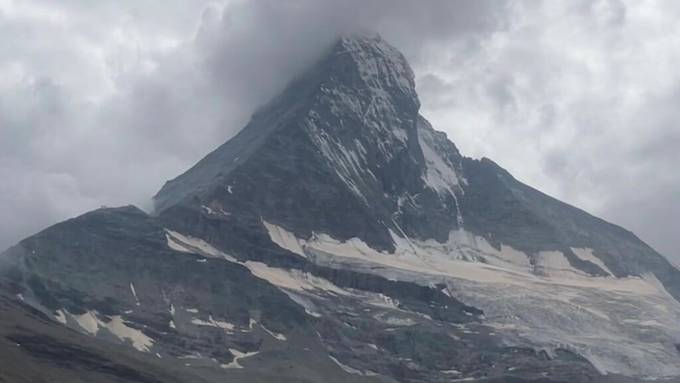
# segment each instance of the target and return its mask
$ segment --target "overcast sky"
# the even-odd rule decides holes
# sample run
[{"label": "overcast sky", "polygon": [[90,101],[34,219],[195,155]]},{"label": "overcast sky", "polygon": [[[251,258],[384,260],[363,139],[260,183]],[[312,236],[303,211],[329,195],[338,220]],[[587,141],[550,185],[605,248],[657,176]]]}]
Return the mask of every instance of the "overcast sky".
[{"label": "overcast sky", "polygon": [[148,210],[150,198],[167,179],[173,178],[241,129],[254,109],[276,93],[296,74],[308,66],[339,33],[376,31],[406,54],[415,70],[424,115],[469,157],[490,157],[521,180],[545,192],[636,232],[663,254],[680,259],[680,177],[680,22],[680,2],[672,0],[528,1],[290,0],[160,1],[0,0],[0,249],[48,225],[103,205],[135,204]]}]

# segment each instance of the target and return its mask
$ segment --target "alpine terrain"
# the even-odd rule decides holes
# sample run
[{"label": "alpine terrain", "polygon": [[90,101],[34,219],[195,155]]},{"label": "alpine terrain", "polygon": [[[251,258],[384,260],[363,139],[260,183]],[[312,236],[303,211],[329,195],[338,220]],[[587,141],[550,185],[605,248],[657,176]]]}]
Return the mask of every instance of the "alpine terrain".
[{"label": "alpine terrain", "polygon": [[20,242],[0,255],[0,382],[455,382],[597,382],[672,381],[680,376],[680,271],[632,233],[550,197],[522,183],[488,158],[477,160],[461,156],[455,145],[420,116],[413,72],[402,55],[378,36],[341,37],[318,62],[253,115],[246,127],[183,174],[165,184],[155,196],[155,211],[150,215],[133,206],[99,209],[53,226]]}]

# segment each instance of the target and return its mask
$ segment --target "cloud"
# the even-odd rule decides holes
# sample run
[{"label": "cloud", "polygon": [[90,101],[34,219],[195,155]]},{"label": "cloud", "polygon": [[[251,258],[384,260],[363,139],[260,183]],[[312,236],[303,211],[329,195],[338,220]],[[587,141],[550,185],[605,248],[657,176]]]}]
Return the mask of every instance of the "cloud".
[{"label": "cloud", "polygon": [[490,36],[470,54],[454,49],[432,57],[427,67],[421,69],[420,85],[425,114],[441,129],[446,129],[465,154],[491,157],[524,181],[546,192],[632,230],[667,255],[680,258],[679,243],[672,233],[680,231],[680,178],[676,176],[680,155],[680,108],[680,75],[677,70],[680,59],[680,27],[676,22],[680,9],[675,2],[611,1],[540,2],[517,2],[511,7],[509,27]]},{"label": "cloud", "polygon": [[314,0],[276,1],[165,1],[161,3],[130,1],[93,2],[72,0],[65,2],[0,0],[0,87],[0,180],[0,247],[5,247],[48,225],[102,205],[136,204],[147,208],[150,198],[166,179],[173,178],[243,127],[253,110],[282,89],[289,80],[311,63],[340,34],[377,28],[393,36],[399,43],[414,47],[450,34],[472,35],[496,26],[497,2],[434,1],[430,7],[421,7],[405,0],[323,2]]},{"label": "cloud", "polygon": [[680,11],[674,2],[574,1],[569,2],[356,0],[168,1],[160,2],[71,0],[64,2],[0,0],[0,77],[0,178],[7,182],[0,184],[0,248],[49,224],[102,205],[136,204],[148,208],[149,199],[166,180],[176,176],[241,129],[254,109],[281,90],[291,78],[305,69],[338,34],[376,30],[406,54],[415,69],[424,114],[468,155],[490,157],[533,186],[631,229],[670,256],[680,244],[671,234],[680,229],[677,218],[679,180],[674,174],[680,142],[678,102],[680,85],[677,17]]}]

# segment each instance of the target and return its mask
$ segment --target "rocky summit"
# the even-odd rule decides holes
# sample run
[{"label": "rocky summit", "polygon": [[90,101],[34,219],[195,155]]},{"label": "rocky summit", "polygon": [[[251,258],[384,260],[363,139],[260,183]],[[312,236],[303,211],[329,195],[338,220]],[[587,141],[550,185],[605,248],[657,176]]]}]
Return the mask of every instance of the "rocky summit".
[{"label": "rocky summit", "polygon": [[308,70],[257,112],[239,133],[177,178],[167,182],[155,196],[155,213],[148,214],[132,206],[100,209],[55,225],[20,242],[0,255],[0,382],[455,382],[598,382],[673,381],[680,377],[680,271],[633,234],[520,183],[492,160],[464,158],[445,134],[435,130],[420,114],[412,69],[401,53],[377,36],[342,37]]}]

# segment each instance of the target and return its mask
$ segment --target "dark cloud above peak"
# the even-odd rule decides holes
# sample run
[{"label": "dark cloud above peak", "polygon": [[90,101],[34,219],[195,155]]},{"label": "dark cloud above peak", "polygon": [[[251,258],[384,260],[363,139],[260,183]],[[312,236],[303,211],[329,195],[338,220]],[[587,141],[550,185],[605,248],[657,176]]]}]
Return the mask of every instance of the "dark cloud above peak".
[{"label": "dark cloud above peak", "polygon": [[310,65],[339,35],[360,32],[383,32],[397,44],[414,47],[447,34],[474,34],[494,29],[498,2],[435,1],[425,8],[406,0],[330,1],[303,0],[287,1],[166,1],[162,2],[110,1],[94,2],[73,0],[59,3],[38,0],[16,1],[0,2],[0,108],[0,176],[5,182],[0,185],[0,247],[5,247],[47,225],[102,205],[136,204],[144,207],[164,181],[174,177],[238,131],[246,122],[253,110],[281,90],[293,77]]},{"label": "dark cloud above peak", "polygon": [[[0,247],[7,246],[49,224],[102,205],[136,204],[144,207],[165,180],[173,178],[238,131],[254,111],[310,65],[341,34],[378,32],[406,55],[414,67],[424,114],[468,155],[490,157],[533,186],[628,227],[670,255],[680,242],[652,228],[656,221],[676,231],[680,226],[663,206],[677,207],[680,181],[674,175],[679,137],[677,104],[680,79],[675,70],[680,59],[676,22],[680,9],[674,2],[645,3],[610,0],[561,2],[436,0],[418,2],[406,0],[162,1],[0,1],[0,148],[0,212]],[[644,185],[643,192],[626,185]]]}]

